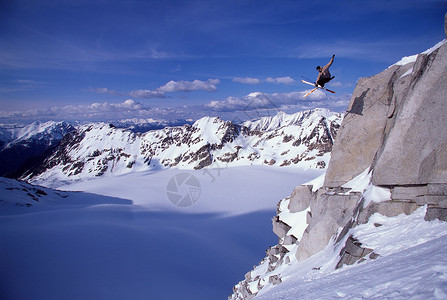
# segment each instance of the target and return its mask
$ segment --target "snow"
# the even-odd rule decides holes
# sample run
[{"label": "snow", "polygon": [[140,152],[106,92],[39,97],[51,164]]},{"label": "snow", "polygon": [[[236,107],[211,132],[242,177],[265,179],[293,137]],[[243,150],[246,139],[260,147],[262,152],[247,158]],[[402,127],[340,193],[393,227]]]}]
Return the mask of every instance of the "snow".
[{"label": "snow", "polygon": [[[0,293],[3,299],[223,299],[231,294],[232,286],[242,278],[247,270],[260,261],[265,254],[264,250],[277,242],[271,227],[271,217],[275,214],[276,204],[280,198],[290,195],[294,187],[321,174],[321,170],[298,171],[294,169],[252,166],[191,171],[176,169],[149,171],[86,180],[63,186],[64,192],[38,187],[43,191],[38,195],[33,186],[4,178],[0,182],[1,195],[0,208],[0,266]],[[194,206],[181,208],[171,203],[167,197],[166,191],[168,180],[180,172],[187,172],[199,179],[201,191],[200,196]],[[34,194],[39,201],[28,200],[32,207],[23,206],[27,193]]]},{"label": "snow", "polygon": [[[0,124],[0,140],[6,143],[17,144],[28,139],[35,139],[39,140],[43,139],[52,140],[60,140],[67,132],[71,130],[69,124],[65,122],[58,122],[50,121],[42,123],[42,122],[37,121],[27,125],[17,124]],[[4,146],[8,148],[8,145]]]},{"label": "snow", "polygon": [[117,128],[104,123],[98,123],[79,126],[75,134],[76,142],[64,148],[70,161],[75,161],[79,164],[63,163],[54,164],[42,173],[30,178],[26,178],[29,182],[54,188],[62,181],[74,181],[101,176],[113,176],[148,170],[155,170],[171,166],[189,170],[199,167],[199,164],[211,163],[207,168],[221,168],[272,164],[286,168],[309,169],[323,168],[329,163],[330,153],[313,146],[324,142],[325,138],[333,138],[328,132],[332,132],[334,125],[341,122],[341,115],[325,109],[314,109],[290,115],[281,112],[273,117],[266,117],[255,121],[243,123],[254,132],[247,133],[248,129],[243,128],[215,117],[205,117],[198,120],[192,125],[188,125],[154,130],[139,134],[122,128]]},{"label": "snow", "polygon": [[441,41],[432,47],[421,53],[427,55],[428,55],[432,53],[437,49],[439,48],[447,42],[447,39],[445,39]]},{"label": "snow", "polygon": [[[394,64],[389,67],[389,68],[393,66],[402,66],[407,64],[416,62],[418,55],[411,55],[413,56],[408,56],[404,57],[400,60]],[[444,39],[444,40],[436,44],[436,45],[429,49],[428,49],[420,54],[428,55],[430,54],[447,42],[447,39]],[[403,77],[411,73],[412,72],[407,71],[404,75],[400,76]]]},{"label": "snow", "polygon": [[369,166],[367,169],[357,176],[348,182],[341,186],[344,188],[349,188],[354,192],[362,192],[367,188],[371,181],[372,172],[371,174]]},{"label": "snow", "polygon": [[[157,211],[172,211],[186,213],[213,213],[236,214],[250,213],[254,210],[271,210],[275,208],[278,200],[290,195],[294,187],[302,182],[321,174],[323,170],[300,170],[266,166],[253,166],[249,167],[236,167],[216,169],[186,170],[173,168],[154,171],[137,172],[119,176],[112,176],[86,180],[58,187],[63,190],[80,191],[131,200],[134,205]],[[171,178],[180,173],[192,174],[200,183],[201,192],[198,201],[192,207],[180,208],[171,204],[166,197],[166,185]]]},{"label": "snow", "polygon": [[310,208],[306,209],[306,210],[293,213],[292,214],[288,208],[290,202],[290,198],[286,198],[288,199],[283,199],[280,203],[280,212],[278,215],[279,219],[292,227],[287,233],[288,235],[292,235],[297,238],[298,242],[300,240],[308,224],[307,224],[306,220],[306,216]]},{"label": "snow", "polygon": [[257,120],[247,121],[242,124],[252,130],[272,131],[279,128],[294,125],[299,126],[303,126],[304,128],[308,128],[307,124],[308,125],[323,117],[331,121],[341,117],[338,113],[332,112],[326,109],[320,108],[315,108],[317,109],[304,111],[293,114],[287,114],[283,112],[278,112],[275,116],[267,117],[263,117]]},{"label": "snow", "polygon": [[400,76],[400,78],[402,78],[408,75],[412,74],[413,70],[413,67],[411,68],[410,69]]},{"label": "snow", "polygon": [[364,246],[375,249],[376,253],[381,255],[375,260],[369,260],[339,269],[334,271],[340,249],[340,245],[329,244],[325,250],[302,262],[295,262],[283,270],[283,282],[279,285],[268,289],[264,288],[255,299],[414,299],[446,299],[447,291],[447,258],[445,254],[445,246],[447,242],[447,223],[439,221],[424,222],[425,207],[421,207],[414,213],[408,216],[404,214],[390,218],[375,213],[367,223],[358,226],[350,231]]},{"label": "snow", "polygon": [[383,187],[375,186],[371,184],[366,188],[366,189],[364,193],[363,194],[364,200],[365,198],[364,207],[368,206],[371,201],[377,203],[386,201],[391,200],[391,191],[388,189]]},{"label": "snow", "polygon": [[364,207],[367,207],[372,201],[377,203],[380,202],[391,200],[391,191],[388,189],[383,187],[375,186],[371,183],[372,173],[368,167],[366,170],[348,182],[341,186],[344,188],[348,188],[351,189],[345,193],[348,194],[351,192],[358,192],[363,193],[363,197],[365,200]]},{"label": "snow", "polygon": [[418,55],[411,55],[413,56],[408,56],[404,57],[400,60],[391,66],[402,66],[410,63],[414,63],[416,60]]},{"label": "snow", "polygon": [[312,192],[315,192],[324,185],[324,182],[326,173],[323,174],[303,184],[304,185],[312,185]]}]

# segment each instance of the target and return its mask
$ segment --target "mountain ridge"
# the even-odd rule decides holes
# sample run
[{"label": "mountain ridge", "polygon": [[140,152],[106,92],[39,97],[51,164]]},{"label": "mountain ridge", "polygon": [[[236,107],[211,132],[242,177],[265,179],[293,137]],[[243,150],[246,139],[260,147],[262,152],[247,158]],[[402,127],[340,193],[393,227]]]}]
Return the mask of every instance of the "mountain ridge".
[{"label": "mountain ridge", "polygon": [[0,126],[0,176],[6,176],[15,177],[19,168],[27,168],[27,164],[32,160],[58,145],[63,136],[69,132],[75,129],[75,127],[66,122],[61,122],[49,121],[44,123],[37,121],[27,125],[10,124]]},{"label": "mountain ridge", "polygon": [[252,165],[300,166],[307,168],[326,168],[333,142],[341,121],[341,115],[324,109],[317,109],[289,115],[280,112],[274,116],[239,125],[216,117],[204,117],[191,124],[154,130],[143,133],[136,133],[122,128],[118,128],[111,124],[101,123],[82,125],[63,138],[58,148],[41,164],[23,175],[22,179],[32,182],[48,182],[48,178],[66,180],[76,180],[89,177],[117,175],[136,171],[172,167],[189,169],[220,168],[229,166]]}]

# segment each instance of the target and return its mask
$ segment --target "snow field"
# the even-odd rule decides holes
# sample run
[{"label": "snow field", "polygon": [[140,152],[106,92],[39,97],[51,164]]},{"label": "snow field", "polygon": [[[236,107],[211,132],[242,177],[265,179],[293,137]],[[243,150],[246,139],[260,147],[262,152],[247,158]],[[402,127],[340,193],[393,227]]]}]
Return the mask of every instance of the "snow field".
[{"label": "snow field", "polygon": [[[65,198],[54,199],[50,189],[45,189],[48,200],[29,207],[11,205],[19,191],[5,190],[8,199],[0,205],[0,266],[0,294],[10,299],[225,299],[232,291],[232,286],[243,278],[244,274],[264,257],[264,250],[278,241],[272,230],[271,219],[274,215],[279,197],[289,195],[296,186],[322,173],[321,169],[299,172],[295,169],[268,167],[237,167],[219,170],[214,169],[190,171],[174,169],[140,172],[112,177],[104,177],[82,181],[63,186]],[[188,172],[199,180],[201,188],[200,198],[193,206],[184,208],[177,207],[168,200],[166,194],[166,183],[179,172]]]}]

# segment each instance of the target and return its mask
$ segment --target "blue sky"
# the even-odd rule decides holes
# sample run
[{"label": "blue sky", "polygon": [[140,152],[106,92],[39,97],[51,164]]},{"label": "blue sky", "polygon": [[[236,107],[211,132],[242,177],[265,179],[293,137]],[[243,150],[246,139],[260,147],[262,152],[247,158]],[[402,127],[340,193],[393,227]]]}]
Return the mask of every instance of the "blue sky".
[{"label": "blue sky", "polygon": [[[43,0],[39,1],[1,0],[0,8],[0,122],[44,120],[96,120],[107,121],[134,117],[160,119],[195,119],[207,115],[220,116],[225,119],[245,119],[278,110],[294,112],[317,107],[325,107],[335,111],[344,111],[358,78],[374,75],[405,56],[420,53],[445,38],[444,31],[444,15],[447,10],[447,1],[353,1],[254,1],[169,1]],[[301,97],[309,87],[300,82],[302,76],[314,80],[317,74],[315,66],[327,64],[332,54],[336,55],[331,71],[335,78],[328,87],[336,91],[335,95],[319,92],[305,99]]]}]

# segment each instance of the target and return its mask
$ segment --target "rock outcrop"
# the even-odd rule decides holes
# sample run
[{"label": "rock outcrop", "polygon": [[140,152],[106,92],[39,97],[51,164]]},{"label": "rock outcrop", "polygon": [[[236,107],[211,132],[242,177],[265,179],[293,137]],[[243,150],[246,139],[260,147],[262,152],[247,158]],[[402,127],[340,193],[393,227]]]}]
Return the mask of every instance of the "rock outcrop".
[{"label": "rock outcrop", "polygon": [[[331,243],[342,248],[337,267],[376,258],[381,254],[365,247],[349,232],[352,227],[368,222],[370,216],[377,212],[389,217],[411,213],[421,206],[427,206],[425,220],[441,219],[447,222],[447,130],[447,81],[447,42],[445,40],[418,56],[407,57],[375,76],[360,79],[352,96],[334,145],[330,162],[322,186],[305,185],[295,188],[291,196],[279,202],[277,215],[273,220],[275,231],[279,236],[278,244],[268,250],[266,258],[245,278],[251,278],[236,285],[231,299],[243,299],[245,295],[252,297],[272,282],[279,283],[281,278],[279,268],[293,260],[300,262],[323,250]],[[298,234],[296,222],[302,227],[305,221],[305,230]],[[299,223],[297,218],[305,219]]]},{"label": "rock outcrop", "polygon": [[[322,250],[332,237],[342,228],[348,228],[367,221],[370,215],[377,212],[391,217],[401,213],[409,214],[419,206],[428,205],[426,220],[438,217],[443,219],[446,214],[447,176],[447,130],[446,108],[447,90],[447,44],[443,41],[431,49],[417,56],[406,58],[376,76],[360,79],[353,95],[336,141],[323,186],[318,192],[316,209],[311,206],[312,217],[297,253],[297,259],[302,260]],[[363,194],[341,190],[342,186],[365,171],[369,170],[372,186],[378,186],[389,191],[391,197],[375,201],[366,201]],[[328,226],[321,224],[321,230],[326,242],[314,243],[310,232],[312,228],[322,222],[328,223],[324,211],[337,209],[340,213],[330,212],[338,218]],[[322,221],[317,220],[322,217]]]}]

